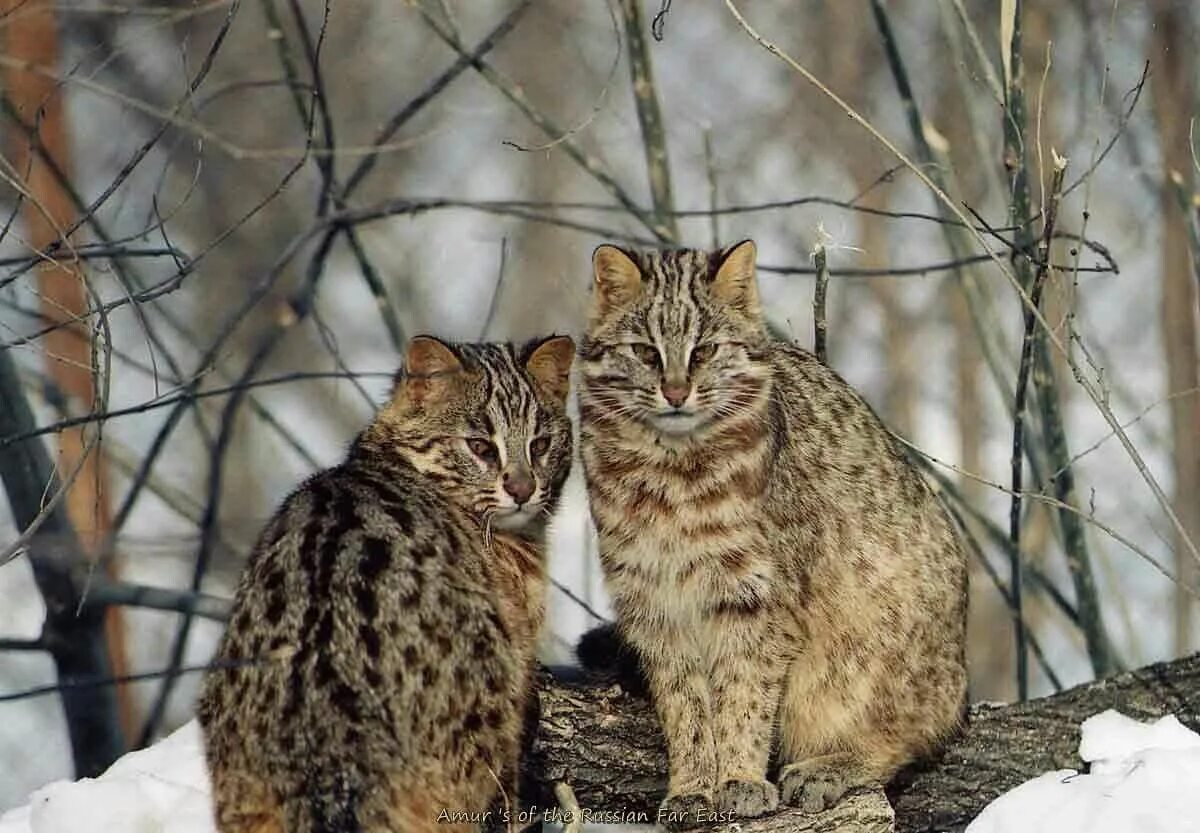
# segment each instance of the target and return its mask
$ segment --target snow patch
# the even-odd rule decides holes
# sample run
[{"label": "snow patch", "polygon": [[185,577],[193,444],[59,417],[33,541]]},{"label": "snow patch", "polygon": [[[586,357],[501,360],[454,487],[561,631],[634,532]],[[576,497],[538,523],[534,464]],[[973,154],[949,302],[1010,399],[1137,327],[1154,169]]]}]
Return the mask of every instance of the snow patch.
[{"label": "snow patch", "polygon": [[216,833],[210,805],[210,784],[204,760],[202,740],[198,724],[192,720],[152,747],[123,756],[98,778],[54,782],[34,791],[30,804],[0,815],[0,833],[208,833]]},{"label": "snow patch", "polygon": [[1083,721],[1079,756],[1091,766],[1086,775],[1070,768],[1047,773],[1015,788],[991,803],[967,829],[967,833],[1200,833],[1200,735],[1184,727],[1173,715],[1151,722],[1139,722],[1111,709]]},{"label": "snow patch", "polygon": [[[1200,833],[1200,736],[1171,716],[1143,724],[1110,709],[1083,722],[1080,757],[1091,765],[1087,774],[1068,769],[1047,773],[1006,793],[987,807],[967,829],[967,833]],[[216,833],[210,806],[210,788],[198,724],[192,720],[157,744],[123,757],[98,778],[55,782],[32,793],[30,804],[0,815],[1,833]]]}]

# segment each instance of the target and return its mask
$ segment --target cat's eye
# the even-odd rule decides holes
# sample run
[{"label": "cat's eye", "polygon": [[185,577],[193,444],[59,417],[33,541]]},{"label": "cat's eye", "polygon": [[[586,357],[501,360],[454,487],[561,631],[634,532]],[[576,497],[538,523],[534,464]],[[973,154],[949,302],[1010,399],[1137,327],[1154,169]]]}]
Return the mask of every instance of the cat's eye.
[{"label": "cat's eye", "polygon": [[656,347],[652,345],[643,343],[639,343],[631,345],[633,351],[637,358],[648,366],[656,368],[660,366],[660,358],[659,353]]},{"label": "cat's eye", "polygon": [[494,444],[488,440],[479,438],[470,438],[466,441],[471,451],[482,460],[489,463],[495,463],[498,459],[498,453]]},{"label": "cat's eye", "polygon": [[549,449],[550,441],[547,436],[540,436],[533,439],[530,443],[529,448],[531,456],[535,458],[539,458],[545,454]]},{"label": "cat's eye", "polygon": [[717,350],[717,345],[714,343],[704,343],[696,346],[692,351],[689,361],[692,366],[706,362],[713,358]]}]

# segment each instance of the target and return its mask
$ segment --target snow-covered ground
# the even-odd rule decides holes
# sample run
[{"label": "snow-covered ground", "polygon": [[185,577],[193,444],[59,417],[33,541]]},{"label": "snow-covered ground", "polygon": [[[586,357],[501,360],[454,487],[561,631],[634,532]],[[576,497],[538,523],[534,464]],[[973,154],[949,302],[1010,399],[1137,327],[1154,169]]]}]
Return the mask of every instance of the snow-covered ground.
[{"label": "snow-covered ground", "polygon": [[123,756],[98,778],[75,781],[56,781],[35,791],[29,804],[0,816],[0,833],[215,833],[210,804],[210,789],[198,723],[190,721],[163,740],[145,749]]},{"label": "snow-covered ground", "polygon": [[[997,798],[968,828],[967,833],[1195,833],[1200,831],[1200,736],[1169,715],[1151,723],[1141,723],[1110,709],[1083,722],[1079,757],[1090,766],[1086,774],[1069,769],[1046,773]],[[35,791],[29,804],[0,816],[1,833],[215,833],[209,803],[209,785],[198,727],[194,720],[150,748],[124,756],[99,778],[56,782]]]},{"label": "snow-covered ground", "polygon": [[1152,723],[1141,723],[1110,709],[1083,722],[1079,757],[1090,765],[1086,774],[1069,769],[1046,773],[1008,792],[988,806],[968,828],[966,833],[1193,833],[1200,830],[1200,735],[1183,726],[1174,716],[1166,716]]}]

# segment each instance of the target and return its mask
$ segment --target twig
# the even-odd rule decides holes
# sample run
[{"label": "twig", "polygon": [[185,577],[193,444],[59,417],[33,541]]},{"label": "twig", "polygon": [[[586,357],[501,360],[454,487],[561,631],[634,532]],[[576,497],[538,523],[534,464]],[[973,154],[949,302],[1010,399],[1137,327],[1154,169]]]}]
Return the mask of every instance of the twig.
[{"label": "twig", "polygon": [[[1010,507],[1010,586],[1015,611],[1020,614],[1022,607],[1023,567],[1020,555],[1021,509],[1023,449],[1028,385],[1033,366],[1033,353],[1036,323],[1032,313],[1027,311],[1024,317],[1024,333],[1015,392],[1014,423],[1010,466],[1011,470],[1012,496]],[[1048,253],[1061,192],[1066,160],[1056,156],[1051,197],[1047,210],[1043,249]],[[1027,666],[1025,657],[1026,634],[1023,620],[1019,616],[1014,620],[1019,700],[1025,700],[1028,696]],[[1030,292],[1034,308],[1040,306],[1044,286],[1049,270],[1046,264],[1037,269]]]},{"label": "twig", "polygon": [[710,231],[711,239],[710,246],[715,250],[720,248],[721,242],[719,220],[717,212],[718,190],[717,175],[712,144],[711,129],[705,128],[703,132],[703,141],[706,176],[708,186]]},{"label": "twig", "polygon": [[[54,684],[33,687],[18,691],[0,694],[0,702],[13,702],[53,694],[61,694],[64,700],[71,699],[92,702],[103,699],[105,695],[104,690],[122,684],[155,680],[214,670],[237,668],[270,660],[256,658],[250,659],[219,661],[202,664],[171,666],[160,670],[115,676],[111,675],[87,675],[62,680]],[[95,688],[101,691],[91,693]]]},{"label": "twig", "polygon": [[652,35],[656,41],[662,42],[665,35],[665,22],[671,8],[672,0],[660,0],[660,6],[651,23],[651,29]]},{"label": "twig", "polygon": [[[244,383],[253,378],[269,356],[282,335],[300,316],[275,321],[275,330],[260,345],[239,377],[239,385],[225,404],[216,441],[210,451],[210,473],[206,508],[201,520],[200,537],[190,587],[192,594],[199,593],[211,559],[220,509],[220,498],[226,452],[231,442],[238,410],[246,395]],[[304,159],[316,142],[313,128],[320,116],[325,146],[332,149],[335,145],[333,126],[322,91],[324,86],[320,69],[320,56],[328,25],[331,0],[323,3],[323,15],[317,39],[313,42],[298,0],[289,0],[302,41],[305,57],[313,77],[312,96],[308,117]],[[138,747],[148,745],[161,721],[176,680],[177,675],[167,674],[141,730]],[[291,298],[292,310],[307,310],[311,306],[316,285],[332,244],[332,237],[327,235],[311,260],[301,302]],[[315,158],[323,181],[315,211],[318,222],[326,217],[333,208],[335,182],[332,155]],[[171,648],[170,668],[179,667],[182,663],[193,622],[194,611],[190,606],[183,611]]]},{"label": "twig", "polygon": [[[1095,676],[1103,677],[1115,670],[1104,625],[1087,543],[1086,532],[1075,513],[1059,511],[1058,518],[1066,562],[1075,589],[1088,656]],[[1050,467],[1059,472],[1053,483],[1058,499],[1065,504],[1076,504],[1074,475],[1063,416],[1060,411],[1055,369],[1046,346],[1049,326],[1032,332],[1032,382],[1036,392],[1044,447]],[[1023,66],[1019,52],[1021,36],[1021,5],[1018,1],[1013,33],[1012,82],[1009,98],[1012,109],[1006,121],[1006,164],[1013,173],[1013,219],[1018,228],[1015,239],[1019,247],[1025,245],[1031,237],[1029,181],[1023,82]],[[1060,168],[1065,169],[1066,162],[1052,150],[1053,168],[1049,199],[1043,198],[1043,230],[1039,261],[1048,263],[1056,211],[1065,194]],[[1015,264],[1024,286],[1033,286],[1040,290],[1049,268],[1039,263],[1033,276],[1028,260],[1018,259]],[[1036,148],[1041,183],[1040,125],[1043,107],[1039,96]],[[1063,351],[1070,362],[1070,351]]]},{"label": "twig", "polygon": [[[1024,307],[1032,309],[1038,323],[1045,332],[1045,337],[1066,359],[1079,385],[1117,436],[1123,448],[1191,557],[1200,565],[1200,548],[1190,535],[1155,476],[1109,407],[1103,390],[1086,375],[1039,309],[1033,306],[1024,286],[994,252],[991,260],[1013,288]],[[890,140],[810,71],[772,42],[766,39],[753,28],[737,8],[733,0],[725,0],[725,4],[746,34],[771,54],[786,64],[833,102],[849,117],[861,126],[905,166],[967,227],[970,222],[963,210]],[[985,245],[981,235],[971,227],[972,234],[981,245]]]},{"label": "twig", "polygon": [[[467,56],[473,68],[489,83],[511,102],[536,126],[546,135],[555,137],[563,136],[565,132],[532,105],[521,87],[481,58],[470,57],[461,41],[438,20],[418,5],[417,9],[428,26],[440,39],[461,56]],[[667,240],[654,217],[639,206],[617,182],[600,161],[585,151],[571,137],[565,137],[559,146],[629,212],[662,242]]]},{"label": "twig", "polygon": [[498,310],[506,271],[508,242],[507,238],[502,238],[496,278],[489,304],[477,339],[481,341],[486,340]]},{"label": "twig", "polygon": [[564,827],[562,833],[582,833],[582,812],[574,792],[567,782],[557,782],[554,786],[554,795],[563,813]]},{"label": "twig", "polygon": [[950,0],[961,25],[966,33],[977,63],[982,71],[988,88],[997,104],[1003,104],[1004,98],[1003,88],[996,74],[995,68],[984,46],[976,28],[971,21],[964,7],[962,0]]},{"label": "twig", "polygon": [[828,365],[827,345],[826,293],[829,277],[827,265],[827,253],[823,242],[818,240],[812,249],[811,256],[814,262],[816,271],[816,278],[813,299],[814,321],[814,353],[820,362]]},{"label": "twig", "polygon": [[592,618],[599,623],[608,623],[610,620],[599,613],[585,600],[557,579],[550,578],[551,585],[573,602]]},{"label": "twig", "polygon": [[[972,554],[988,576],[1004,601],[1012,619],[1016,622],[1023,614],[1014,598],[1010,588],[1006,586],[998,572],[988,559],[975,535],[956,509],[951,507],[950,512],[954,516]],[[1064,690],[1061,681],[1049,663],[1035,634],[1029,629],[1028,638],[1029,646],[1043,672],[1056,692]]]},{"label": "twig", "polygon": [[[1156,571],[1171,583],[1181,588],[1200,602],[1200,589],[1189,586],[1171,573],[1163,564],[1143,548],[1091,514],[1085,513],[1076,506],[1061,501],[1054,497],[1042,493],[1027,490],[1021,494],[1024,499],[1034,501],[1075,514],[1084,522],[1103,532],[1124,547],[1141,558]],[[1003,493],[1011,496],[1011,489],[1001,484],[936,457],[897,435],[893,435],[897,441],[933,463]]]},{"label": "twig", "polygon": [[123,408],[112,408],[100,413],[91,413],[75,417],[67,417],[50,424],[37,427],[26,433],[0,437],[0,449],[29,438],[55,433],[66,428],[97,422],[104,422],[114,418],[141,413],[182,403],[230,394],[239,389],[277,386],[301,381],[356,378],[392,378],[394,374],[383,372],[295,372],[276,376],[250,380],[242,383],[200,391],[187,390],[176,395],[159,398]]},{"label": "twig", "polygon": [[[939,203],[939,217],[944,221],[941,225],[944,241],[952,259],[954,276],[964,296],[971,324],[979,341],[981,352],[993,383],[1005,401],[1010,398],[1004,359],[1005,352],[999,340],[999,328],[991,325],[994,318],[987,294],[974,271],[965,268],[973,263],[992,259],[992,254],[974,259],[967,257],[968,244],[961,233],[962,225],[951,222],[953,213],[946,204]],[[871,0],[871,8],[884,48],[885,56],[902,103],[919,162],[928,172],[929,179],[943,192],[948,191],[948,183],[942,173],[946,161],[944,152],[936,154],[927,134],[924,120],[914,92],[887,12],[881,0]]]},{"label": "twig", "polygon": [[[429,103],[466,70],[489,54],[515,27],[531,4],[533,0],[521,0],[476,46],[471,52],[461,52],[453,64],[430,83],[424,91],[405,104],[378,133],[374,141],[377,146],[385,143]],[[347,179],[343,191],[344,198],[354,192],[378,162],[378,155],[371,154],[365,156]]]},{"label": "twig", "polygon": [[40,638],[30,639],[0,638],[0,651],[48,651],[49,648],[46,642]]}]

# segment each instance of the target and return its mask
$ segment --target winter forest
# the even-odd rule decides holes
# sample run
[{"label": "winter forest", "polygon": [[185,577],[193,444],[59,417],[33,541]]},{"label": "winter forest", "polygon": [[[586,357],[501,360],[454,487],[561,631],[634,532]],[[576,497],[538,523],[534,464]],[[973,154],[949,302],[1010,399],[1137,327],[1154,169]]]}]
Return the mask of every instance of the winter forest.
[{"label": "winter forest", "polygon": [[[971,702],[1018,704],[997,712],[996,738],[1023,714],[1021,762],[977,782],[949,815],[897,811],[899,829],[960,829],[1001,792],[1045,771],[1078,768],[1079,722],[1111,706],[1143,720],[1173,714],[1193,730],[1200,724],[1200,666],[1179,664],[1200,648],[1200,124],[1200,5],[1190,0],[591,0],[158,0],[0,0],[0,816],[49,782],[99,775],[124,753],[152,745],[189,721],[247,552],[282,498],[313,472],[334,464],[388,394],[404,343],[421,332],[471,342],[583,331],[596,245],[715,247],[755,239],[760,289],[774,335],[810,349],[823,338],[828,364],[857,388],[900,439],[960,524],[970,559],[968,654]],[[571,666],[578,635],[611,616],[578,464],[552,529],[550,607],[538,654],[545,666]],[[1111,677],[1114,693],[1139,680],[1168,680],[1170,690],[1041,715],[1036,699]],[[542,708],[576,724],[581,747],[604,729],[573,713],[569,692],[551,691]],[[647,717],[624,715],[626,739],[605,736],[593,768],[610,767]],[[580,802],[619,804],[621,778],[574,785]]]}]

